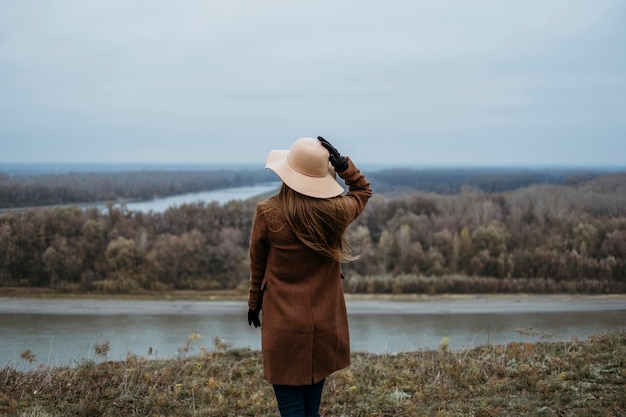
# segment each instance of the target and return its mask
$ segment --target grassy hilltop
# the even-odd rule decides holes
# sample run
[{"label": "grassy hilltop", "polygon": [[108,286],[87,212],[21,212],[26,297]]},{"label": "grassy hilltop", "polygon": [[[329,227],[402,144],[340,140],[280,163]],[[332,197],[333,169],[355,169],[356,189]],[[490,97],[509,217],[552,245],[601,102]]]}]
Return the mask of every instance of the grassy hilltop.
[{"label": "grassy hilltop", "polygon": [[[448,351],[448,342],[445,338],[437,350],[392,354],[353,353],[352,366],[331,376],[326,383],[321,412],[325,416],[551,416],[626,416],[626,334],[601,334],[584,341],[521,343],[486,346],[457,351]],[[263,380],[260,351],[233,350],[216,339],[214,352],[202,349],[200,354],[191,356],[192,345],[198,336],[192,335],[179,352],[179,359],[153,360],[130,355],[125,361],[107,362],[108,344],[98,345],[94,349],[98,360],[83,362],[74,367],[50,368],[46,367],[20,371],[8,366],[0,370],[0,415],[14,417],[106,416],[278,416],[271,386]],[[27,351],[21,354],[25,362],[33,361],[32,355]]]}]

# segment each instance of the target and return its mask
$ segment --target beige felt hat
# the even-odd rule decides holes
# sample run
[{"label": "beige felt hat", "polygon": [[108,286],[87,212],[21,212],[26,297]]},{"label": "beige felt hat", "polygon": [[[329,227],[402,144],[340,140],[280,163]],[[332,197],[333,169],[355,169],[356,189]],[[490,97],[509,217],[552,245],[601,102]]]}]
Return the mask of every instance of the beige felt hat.
[{"label": "beige felt hat", "polygon": [[337,196],[343,193],[344,189],[335,179],[335,172],[329,162],[329,151],[323,146],[319,140],[310,137],[306,137],[297,140],[292,146],[290,150],[272,150],[268,155],[265,167],[275,172],[285,184],[301,194],[317,198],[328,198]]}]

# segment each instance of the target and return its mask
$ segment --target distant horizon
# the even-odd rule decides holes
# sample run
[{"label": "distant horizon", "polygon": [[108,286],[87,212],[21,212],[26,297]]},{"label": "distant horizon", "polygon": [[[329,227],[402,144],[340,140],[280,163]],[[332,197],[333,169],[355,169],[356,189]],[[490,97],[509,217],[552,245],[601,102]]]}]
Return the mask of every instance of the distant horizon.
[{"label": "distant horizon", "polygon": [[[253,162],[233,162],[223,163],[209,162],[203,163],[191,162],[56,162],[0,162],[0,173],[68,173],[73,171],[86,172],[119,172],[150,169],[159,170],[187,170],[244,169],[264,169],[264,162],[257,163]],[[409,169],[442,169],[449,170],[462,169],[533,170],[575,170],[609,172],[619,172],[626,171],[626,165],[568,164],[557,163],[551,164],[454,164],[434,163],[430,164],[418,163],[373,163],[363,162],[358,164],[361,169],[368,170]],[[103,169],[103,171],[94,171],[94,169]]]}]

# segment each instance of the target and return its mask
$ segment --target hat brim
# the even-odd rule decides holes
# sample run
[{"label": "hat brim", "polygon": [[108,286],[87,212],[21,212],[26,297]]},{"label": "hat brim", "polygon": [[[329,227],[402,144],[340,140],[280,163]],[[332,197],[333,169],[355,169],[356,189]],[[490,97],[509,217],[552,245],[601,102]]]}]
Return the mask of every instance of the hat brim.
[{"label": "hat brim", "polygon": [[344,188],[335,180],[335,172],[330,163],[327,175],[320,177],[315,177],[303,174],[295,170],[289,163],[287,156],[290,151],[284,150],[271,150],[268,155],[265,168],[274,171],[286,185],[301,194],[316,198],[329,198],[338,196],[344,192]]}]

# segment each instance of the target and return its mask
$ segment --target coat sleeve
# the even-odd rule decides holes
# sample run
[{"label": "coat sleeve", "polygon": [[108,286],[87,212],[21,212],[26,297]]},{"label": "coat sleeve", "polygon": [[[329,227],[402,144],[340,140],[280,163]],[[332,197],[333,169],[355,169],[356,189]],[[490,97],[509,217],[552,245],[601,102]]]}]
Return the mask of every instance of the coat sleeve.
[{"label": "coat sleeve", "polygon": [[261,288],[265,272],[269,247],[269,243],[267,237],[265,219],[261,212],[259,204],[257,206],[251,230],[249,249],[250,255],[250,270],[248,307],[252,310],[256,310],[261,308],[262,300],[262,292]]},{"label": "coat sleeve", "polygon": [[349,157],[345,157],[348,161],[348,168],[340,173],[338,173],[348,187],[348,191],[345,197],[350,198],[355,202],[353,216],[354,220],[363,211],[369,199],[372,195],[370,184],[363,173],[357,168]]}]

